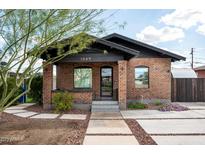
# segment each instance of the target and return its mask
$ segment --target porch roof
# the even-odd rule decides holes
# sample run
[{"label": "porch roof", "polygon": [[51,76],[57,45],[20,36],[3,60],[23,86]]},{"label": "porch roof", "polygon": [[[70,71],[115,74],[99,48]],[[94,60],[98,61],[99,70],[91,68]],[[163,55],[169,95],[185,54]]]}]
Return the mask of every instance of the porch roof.
[{"label": "porch roof", "polygon": [[[95,42],[91,44],[91,46],[86,49],[78,54],[67,56],[70,58],[67,58],[67,62],[71,59],[72,62],[78,62],[78,60],[83,57],[79,57],[82,56],[87,56],[93,52],[85,52],[89,50],[94,50],[98,52],[98,56],[96,53],[94,56],[96,60],[96,57],[101,57],[101,61],[105,60],[106,61],[113,61],[125,59],[129,59],[133,57],[154,57],[171,58],[172,61],[183,60],[187,59],[186,58],[163,49],[138,41],[116,33],[113,33],[102,38],[94,37],[96,36],[88,35],[93,38],[94,38]],[[49,54],[49,56],[54,57],[57,55],[57,48],[56,48],[51,45],[49,45],[53,47],[47,47],[47,52],[41,55],[41,58],[45,60],[47,59],[47,54]],[[104,51],[108,51],[109,53],[113,53],[114,51],[114,56],[115,56],[113,60],[111,60],[113,55],[109,55],[109,57],[107,57],[101,53]],[[71,38],[67,38],[57,42],[59,43],[64,42],[65,42]],[[67,51],[69,46],[69,44],[65,44],[64,50]],[[71,58],[69,57],[73,57],[75,60]],[[80,53],[85,53],[84,55]]]},{"label": "porch roof", "polygon": [[[130,48],[127,47],[104,39],[95,37],[96,36],[88,35],[93,38],[95,39],[94,43],[92,43],[92,45],[83,51],[78,54],[75,54],[67,57],[77,57],[75,56],[84,53],[86,53],[86,51],[91,51],[93,50],[97,51],[97,50],[102,52],[102,51],[107,49],[109,51],[107,52],[114,51],[115,51],[115,54],[117,54],[125,56],[125,59],[129,59],[129,58],[138,56],[140,52],[137,50]],[[48,47],[46,54],[45,53],[41,55],[41,58],[45,60],[47,59],[47,57],[46,55],[47,53],[48,54],[52,57],[55,57],[57,54],[57,48],[53,47]],[[67,38],[60,41],[58,42],[63,42],[71,38]],[[69,45],[65,45],[65,52]],[[103,49],[101,48],[104,47]],[[91,52],[87,52],[89,53]],[[105,60],[106,62],[106,59]]]}]

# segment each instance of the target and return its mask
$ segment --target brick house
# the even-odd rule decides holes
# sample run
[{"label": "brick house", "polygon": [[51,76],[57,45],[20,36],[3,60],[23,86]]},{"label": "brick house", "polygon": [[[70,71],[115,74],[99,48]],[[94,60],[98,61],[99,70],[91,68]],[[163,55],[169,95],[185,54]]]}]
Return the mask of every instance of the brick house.
[{"label": "brick house", "polygon": [[[91,105],[93,100],[117,100],[121,109],[126,109],[128,103],[132,101],[141,100],[148,102],[158,99],[169,102],[171,99],[171,62],[182,60],[186,58],[161,49],[126,37],[115,33],[102,38],[97,38],[93,44],[89,48],[82,52],[75,55],[69,56],[61,60],[56,63],[56,90],[52,90],[53,66],[49,64],[43,71],[43,104],[45,109],[51,108],[52,94],[58,91],[68,91],[73,94],[75,105],[80,105],[88,107]],[[44,60],[46,59],[42,56]],[[53,49],[52,53],[54,53]]]},{"label": "brick house", "polygon": [[205,78],[205,65],[203,66],[202,66],[195,68],[194,69],[196,73],[198,78]]}]

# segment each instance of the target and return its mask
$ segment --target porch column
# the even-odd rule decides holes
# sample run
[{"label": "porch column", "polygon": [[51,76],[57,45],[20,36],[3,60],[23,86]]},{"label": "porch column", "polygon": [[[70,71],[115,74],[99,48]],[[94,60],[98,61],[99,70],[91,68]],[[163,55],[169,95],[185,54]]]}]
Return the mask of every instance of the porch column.
[{"label": "porch column", "polygon": [[[43,69],[43,108],[46,109],[51,109],[52,94],[53,84],[53,65],[51,64],[46,65]],[[45,63],[44,61],[43,64]]]},{"label": "porch column", "polygon": [[119,61],[118,62],[118,98],[120,109],[122,110],[127,108],[127,61],[123,60]]}]

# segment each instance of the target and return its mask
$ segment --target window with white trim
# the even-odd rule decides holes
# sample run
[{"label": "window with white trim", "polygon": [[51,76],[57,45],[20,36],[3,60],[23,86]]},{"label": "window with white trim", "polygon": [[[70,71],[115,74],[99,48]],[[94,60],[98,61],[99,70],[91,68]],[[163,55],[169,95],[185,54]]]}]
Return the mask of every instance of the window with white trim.
[{"label": "window with white trim", "polygon": [[138,88],[149,88],[149,68],[147,67],[142,66],[140,67],[136,67],[135,70],[135,87]]},{"label": "window with white trim", "polygon": [[92,69],[90,68],[85,68],[81,67],[83,68],[75,68],[74,71],[74,88],[92,88]]}]

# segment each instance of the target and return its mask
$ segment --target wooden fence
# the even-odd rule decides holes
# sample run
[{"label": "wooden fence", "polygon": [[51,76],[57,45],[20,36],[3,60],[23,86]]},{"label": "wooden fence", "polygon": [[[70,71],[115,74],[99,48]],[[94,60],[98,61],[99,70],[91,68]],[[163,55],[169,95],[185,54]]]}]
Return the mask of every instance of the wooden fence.
[{"label": "wooden fence", "polygon": [[175,78],[173,79],[172,80],[171,90],[172,92],[171,96],[172,98],[172,102],[205,102],[205,78]]}]

